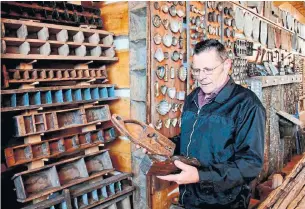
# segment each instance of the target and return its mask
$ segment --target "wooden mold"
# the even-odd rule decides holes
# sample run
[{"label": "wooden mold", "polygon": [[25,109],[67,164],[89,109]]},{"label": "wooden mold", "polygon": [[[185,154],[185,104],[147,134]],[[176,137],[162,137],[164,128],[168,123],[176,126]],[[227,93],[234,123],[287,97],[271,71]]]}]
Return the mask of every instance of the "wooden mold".
[{"label": "wooden mold", "polygon": [[[78,157],[48,165],[41,168],[34,169],[15,174],[13,178],[16,189],[17,197],[17,201],[21,202],[25,202],[45,196],[52,193],[72,186],[81,183],[101,176],[114,170],[112,166],[111,160],[107,150],[102,150],[96,153]],[[90,162],[91,156],[102,156],[103,160],[103,164],[100,166],[104,169],[99,169],[99,171],[93,173],[88,171],[92,171],[92,169],[87,167],[86,162]]]},{"label": "wooden mold", "polygon": [[116,138],[116,134],[114,128],[110,127],[110,128],[96,130],[73,135],[67,136],[46,140],[36,143],[27,144],[11,147],[5,149],[5,153],[6,163],[8,167],[11,167],[35,161],[40,159],[47,158],[51,158],[60,157],[66,155],[92,147],[100,145],[111,142]]},{"label": "wooden mold", "polygon": [[[20,2],[3,2],[3,8],[5,16],[19,17],[25,17],[41,21],[48,22],[72,25],[89,24],[89,20],[91,25],[95,25],[98,27],[102,27],[102,23],[99,8],[88,8],[82,5],[78,5],[69,3],[63,3],[47,4],[39,2],[31,3],[32,4]],[[5,9],[11,8],[9,12]]]},{"label": "wooden mold", "polygon": [[110,113],[108,105],[97,105],[99,106],[87,107],[88,108],[83,107],[77,108],[58,111],[38,113],[36,114],[29,114],[16,116],[14,117],[16,134],[17,137],[41,134],[47,132],[55,131],[74,127],[78,127],[93,124],[110,120]]},{"label": "wooden mold", "polygon": [[32,161],[41,159],[49,156],[50,154],[49,143],[47,142],[42,142],[44,141],[36,143],[30,144],[26,144],[18,146],[7,148],[5,150],[5,155],[7,166],[9,167],[21,164],[27,163]]},{"label": "wooden mold", "polygon": [[[5,29],[10,32],[6,34],[5,40],[3,40],[8,47],[4,54],[2,54],[2,59],[33,59],[38,60],[42,59],[53,60],[53,59],[60,60],[91,60],[109,62],[117,61],[119,59],[115,55],[113,45],[113,33],[101,30],[89,29],[60,25],[48,24],[8,19],[2,19]],[[37,39],[36,33],[44,29],[48,29],[49,38]],[[73,37],[80,32],[84,35],[84,42],[73,42],[78,40]],[[22,26],[27,33],[21,37],[17,35],[17,30]],[[77,53],[81,48],[83,51],[81,56]],[[34,33],[34,36],[30,35]]]},{"label": "wooden mold", "polygon": [[124,119],[120,116],[115,114],[113,114],[111,119],[113,123],[116,127],[122,134],[127,136],[131,141],[145,148],[150,152],[154,154],[169,156],[172,156],[176,145],[167,138],[161,134],[159,133],[153,128],[141,122],[134,120],[128,119]]},{"label": "wooden mold", "polygon": [[200,167],[200,162],[194,158],[188,158],[181,156],[173,156],[175,148],[175,144],[170,140],[161,134],[151,127],[141,122],[134,120],[129,119],[125,120],[121,117],[115,114],[113,114],[111,119],[115,127],[124,135],[128,137],[131,141],[135,143],[148,150],[147,151],[152,153],[152,155],[147,155],[142,161],[140,165],[141,170],[148,175],[165,175],[173,172],[180,171],[174,164],[174,160],[179,160],[185,163],[196,167]]},{"label": "wooden mold", "polygon": [[9,84],[22,84],[38,82],[43,83],[57,82],[59,85],[63,85],[58,81],[80,81],[101,80],[103,83],[108,78],[107,74],[106,67],[104,66],[100,68],[80,69],[32,69],[28,70],[10,69],[6,70],[7,76],[4,76],[4,80],[8,83],[5,87],[9,87]]},{"label": "wooden mold", "polygon": [[114,57],[114,54],[109,54],[108,49],[113,48],[113,45],[96,44],[90,43],[65,42],[54,40],[49,40],[47,41],[35,39],[28,39],[9,37],[5,37],[1,39],[5,42],[6,50],[5,52],[9,54],[25,54],[23,55],[32,54],[43,55],[47,56],[52,55],[61,55],[66,54],[59,51],[61,47],[65,45],[68,50],[66,55],[74,56],[78,56],[82,57],[87,56],[97,57],[104,56],[112,58]]},{"label": "wooden mold", "polygon": [[62,192],[62,194],[56,194],[56,196],[50,199],[33,204],[30,205],[22,208],[23,209],[39,209],[54,208],[58,207],[62,209],[72,209],[70,193],[68,189],[64,189]]},{"label": "wooden mold", "polygon": [[111,200],[114,200],[120,197],[125,197],[125,195],[132,192],[134,188],[130,179],[131,175],[130,173],[113,172],[104,179],[94,184],[88,184],[78,188],[71,190],[71,194],[72,202],[74,208],[80,208],[85,209],[90,208],[106,203]]},{"label": "wooden mold", "polygon": [[19,110],[34,109],[43,107],[58,106],[70,104],[75,104],[92,102],[97,101],[105,101],[119,99],[115,96],[114,89],[114,85],[97,84],[97,85],[84,86],[54,87],[44,87],[32,89],[26,89],[4,90],[1,91],[2,100],[1,109],[2,112]]},{"label": "wooden mold", "polygon": [[158,155],[146,155],[143,159],[140,164],[140,168],[145,175],[166,175],[180,172],[181,170],[176,167],[174,163],[175,160],[178,160],[186,164],[197,167],[200,167],[200,163],[197,159],[193,158],[189,158],[182,156],[176,156],[170,157]]}]

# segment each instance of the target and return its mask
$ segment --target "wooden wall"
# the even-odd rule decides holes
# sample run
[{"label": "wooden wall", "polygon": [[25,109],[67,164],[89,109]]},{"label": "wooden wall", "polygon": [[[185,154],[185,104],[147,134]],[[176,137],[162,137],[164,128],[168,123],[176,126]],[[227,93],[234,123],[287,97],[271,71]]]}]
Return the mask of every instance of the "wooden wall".
[{"label": "wooden wall", "polygon": [[[274,2],[273,2],[275,6],[279,7],[280,9],[288,12],[294,16],[294,18],[295,18],[300,22],[304,24],[305,24],[305,16],[300,13],[300,11],[294,7],[294,2],[289,2],[285,1],[287,2],[281,1],[276,1]],[[303,10],[305,9],[304,7]]]},{"label": "wooden wall", "polygon": [[[107,70],[109,81],[109,83],[116,84],[116,94],[122,98],[119,100],[111,103],[110,110],[112,114],[118,114],[129,119],[130,115],[130,97],[128,92],[130,91],[129,59],[129,47],[126,41],[118,41],[121,40],[128,39],[128,30],[129,26],[128,15],[128,2],[100,2],[95,4],[95,6],[99,6],[101,10],[101,15],[104,22],[104,29],[108,31],[114,32],[115,35],[114,40],[114,44],[116,48],[116,55],[120,61],[107,66]],[[110,148],[110,153],[114,167],[118,170],[124,172],[132,172],[131,161],[131,145],[130,141],[125,139],[119,136],[112,144],[108,145],[108,148]]]}]

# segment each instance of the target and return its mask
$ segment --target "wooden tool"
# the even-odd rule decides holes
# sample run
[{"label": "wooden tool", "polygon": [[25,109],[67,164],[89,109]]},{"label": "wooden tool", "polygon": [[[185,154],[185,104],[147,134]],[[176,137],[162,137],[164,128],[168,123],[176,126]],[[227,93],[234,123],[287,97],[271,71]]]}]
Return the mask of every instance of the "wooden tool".
[{"label": "wooden tool", "polygon": [[166,175],[172,173],[178,172],[179,170],[174,163],[175,160],[179,160],[186,164],[198,167],[200,166],[200,162],[194,158],[189,158],[182,156],[173,156],[175,145],[173,142],[158,132],[153,128],[141,122],[134,120],[130,119],[124,120],[120,115],[113,114],[111,119],[114,125],[121,133],[129,138],[133,143],[137,144],[146,149],[152,154],[145,156],[140,165],[141,170],[147,175]]}]

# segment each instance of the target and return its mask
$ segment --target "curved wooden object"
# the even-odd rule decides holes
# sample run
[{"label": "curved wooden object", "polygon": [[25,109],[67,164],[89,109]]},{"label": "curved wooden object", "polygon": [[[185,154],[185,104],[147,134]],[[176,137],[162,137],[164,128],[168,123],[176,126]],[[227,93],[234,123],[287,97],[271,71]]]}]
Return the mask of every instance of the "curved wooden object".
[{"label": "curved wooden object", "polygon": [[134,120],[130,119],[124,120],[121,116],[114,114],[113,114],[111,119],[114,125],[123,135],[127,136],[130,140],[136,144],[140,145],[142,147],[147,149],[147,151],[152,153],[153,154],[161,155],[166,156],[172,156],[174,152],[175,148],[175,144],[170,140],[158,132],[153,128],[141,122]]},{"label": "curved wooden object", "polygon": [[141,162],[140,167],[140,168],[145,175],[159,175],[159,176],[172,174],[175,173],[179,173],[181,170],[175,166],[174,161],[178,160],[186,164],[196,167],[200,167],[201,165],[199,161],[195,158],[189,158],[182,156],[175,156],[169,157],[157,155],[146,155]]},{"label": "curved wooden object", "polygon": [[140,165],[140,169],[142,170],[145,175],[167,175],[172,173],[176,173],[181,170],[175,166],[174,161],[178,160],[186,164],[197,167],[201,166],[200,162],[194,158],[189,158],[182,156],[173,156],[175,148],[175,144],[169,139],[164,136],[158,132],[153,128],[141,122],[135,120],[129,119],[123,119],[120,115],[113,114],[111,118],[113,124],[121,133],[129,138],[133,143],[137,144],[153,154],[146,155],[143,159]]}]

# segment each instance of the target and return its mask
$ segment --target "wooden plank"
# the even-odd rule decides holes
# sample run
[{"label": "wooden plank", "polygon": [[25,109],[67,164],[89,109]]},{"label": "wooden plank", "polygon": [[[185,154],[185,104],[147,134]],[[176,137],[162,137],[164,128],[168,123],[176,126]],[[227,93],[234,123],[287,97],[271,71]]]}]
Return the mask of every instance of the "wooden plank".
[{"label": "wooden plank", "polygon": [[99,151],[99,147],[97,146],[93,146],[95,147],[92,147],[85,149],[85,154],[89,154],[96,153]]},{"label": "wooden plank", "polygon": [[114,166],[116,169],[122,172],[132,172],[131,161],[131,142],[127,139],[128,140],[120,138],[122,137],[117,137],[113,142],[106,145],[107,148],[111,150],[110,152],[109,152]]},{"label": "wooden plank", "polygon": [[2,65],[2,73],[4,82],[3,85],[5,88],[9,87],[9,75],[6,68],[6,65]]},{"label": "wooden plank", "polygon": [[294,117],[294,116],[287,113],[283,111],[277,111],[277,114],[283,117],[296,125],[301,126],[301,124],[302,124],[300,120]]},{"label": "wooden plank", "polygon": [[124,2],[120,2],[100,5],[101,12],[101,16],[104,22],[104,29],[108,31],[112,31],[116,36],[121,35],[128,35],[129,33],[129,23],[128,6],[128,2],[126,1]]},{"label": "wooden plank", "polygon": [[100,87],[101,88],[114,87],[117,85],[113,84],[92,84],[89,86],[75,86],[77,85],[71,86],[60,86],[44,87],[40,87],[33,89],[25,89],[27,90],[22,89],[6,90],[1,90],[1,94],[8,94],[21,93],[32,92],[45,91],[56,90],[73,89],[94,88]]},{"label": "wooden plank", "polygon": [[130,118],[130,100],[131,99],[122,97],[120,100],[113,101],[110,106],[110,111],[112,114],[116,114],[120,115],[125,118]]},{"label": "wooden plank", "polygon": [[[94,207],[94,209],[105,209],[103,208],[111,209],[110,207],[116,203],[119,203],[120,201],[124,201],[127,197],[128,199],[134,194],[131,192],[124,194],[121,193],[121,196],[114,198],[110,197],[108,201],[103,204],[97,205],[99,206]],[[121,207],[123,208],[118,208],[121,209],[128,209],[130,208]]]},{"label": "wooden plank", "polygon": [[296,177],[300,176],[300,178],[304,178],[305,177],[298,174],[300,174],[303,172],[304,174],[305,156],[304,154],[303,157],[299,162],[294,168],[292,172],[285,178],[285,180],[282,185],[275,190],[270,194],[266,200],[259,205],[258,209],[264,209],[272,207],[281,199],[278,199],[287,193],[285,192],[289,192],[292,188],[289,188],[289,184],[292,183],[294,183],[296,179]]},{"label": "wooden plank", "polygon": [[97,47],[95,46],[99,46],[103,49],[107,49],[115,46],[111,45],[97,44],[95,44],[83,42],[84,43],[70,42],[62,42],[54,40],[42,41],[44,40],[34,39],[26,39],[11,37],[3,37],[5,38],[1,38],[6,41],[6,45],[9,46],[20,46],[22,43],[27,42],[31,45],[29,46],[39,47],[45,44],[46,43],[50,43],[51,47],[59,47],[65,44],[69,45],[69,48],[75,48],[80,46],[83,45],[89,48],[90,49]]},{"label": "wooden plank", "polygon": [[129,72],[130,74],[129,67],[129,50],[117,50],[116,53],[119,62],[114,63],[107,65],[108,78],[110,82],[111,83],[115,83],[117,86],[117,88],[130,88],[130,77]]},{"label": "wooden plank", "polygon": [[[159,131],[162,134],[167,137],[172,137],[177,135],[180,133],[180,129],[179,125],[174,126],[170,125],[168,129],[164,124],[166,120],[175,118],[178,119],[181,117],[181,111],[177,111],[175,112],[171,110],[163,116],[157,112],[157,106],[163,99],[172,104],[175,103],[180,104],[184,102],[179,100],[175,98],[171,99],[168,94],[164,95],[160,93],[159,96],[155,96],[156,90],[155,83],[158,82],[159,90],[160,91],[160,87],[164,85],[170,88],[175,88],[176,94],[184,91],[186,95],[187,87],[186,82],[179,79],[176,72],[180,68],[183,63],[181,59],[176,60],[178,61],[173,61],[170,54],[168,59],[165,59],[160,62],[154,57],[156,51],[161,49],[164,52],[169,52],[169,50],[164,44],[156,45],[153,40],[149,43],[151,46],[150,51],[146,52],[150,55],[151,63],[151,77],[150,86],[147,87],[151,90],[150,94],[151,98],[151,124],[156,125],[159,120],[162,120],[163,125]],[[182,23],[184,19],[177,16],[173,17],[163,12],[162,9],[158,10],[153,9],[149,15],[152,17],[157,14],[162,19],[168,18],[169,22],[176,21]],[[159,79],[156,75],[156,71],[159,66],[164,66],[165,69],[168,68],[168,79]],[[162,36],[167,33],[165,28],[162,25],[158,28],[151,26],[150,36],[154,37],[157,32]],[[183,45],[181,50],[179,47],[179,43],[175,46],[170,46],[171,51],[176,51],[181,54],[185,50]],[[186,9],[184,1],[184,5],[182,6],[178,4],[176,7],[177,10],[182,10],[184,13]],[[171,68],[174,68],[176,74],[174,79],[170,78]],[[181,34],[178,32],[172,35],[179,40]],[[149,2],[151,8],[154,8],[154,2]],[[171,6],[171,4],[166,1],[166,5]]]},{"label": "wooden plank", "polygon": [[63,190],[63,194],[60,195],[55,197],[38,203],[31,205],[27,206],[21,209],[43,209],[59,204],[63,202],[66,202],[67,206],[67,209],[72,209],[70,198],[70,194],[68,189],[64,189],[66,190]]},{"label": "wooden plank", "polygon": [[[300,2],[295,1],[291,2],[284,1],[282,2],[276,1],[272,3],[274,4],[274,5],[279,7],[280,9],[288,12],[294,16],[300,23],[305,24],[305,15],[304,4],[301,0]],[[298,2],[299,3],[303,4],[303,10],[298,9],[297,6]],[[303,15],[302,13],[301,11],[303,11]]]},{"label": "wooden plank", "polygon": [[131,153],[125,153],[113,151],[110,151],[109,153],[111,157],[114,168],[119,171],[124,172],[132,172],[131,161]]},{"label": "wooden plank", "polygon": [[[53,8],[52,7],[42,6],[38,5],[36,2],[31,4],[16,2],[5,2],[5,4],[7,4],[24,8],[34,9],[39,11],[40,10],[44,10],[48,11],[53,12]],[[62,16],[63,13],[67,13],[71,15],[76,14],[79,16],[84,16],[89,18],[93,17],[96,18],[100,18],[100,16],[96,15],[92,14],[94,13],[90,13],[87,11],[79,12],[75,10],[74,11],[68,10],[64,10],[57,7],[56,10],[59,14],[60,12]]]},{"label": "wooden plank", "polygon": [[44,161],[42,160],[36,160],[38,161],[34,161],[30,163],[27,165],[28,169],[29,170],[37,168],[40,168],[44,166]]},{"label": "wooden plank", "polygon": [[125,137],[121,137],[119,136],[118,138],[111,143],[107,145],[107,149],[108,148],[112,151],[123,153],[130,154],[131,152],[131,144],[130,140],[127,140],[129,139]]},{"label": "wooden plank", "polygon": [[97,173],[96,173],[91,176],[85,178],[77,179],[77,180],[60,187],[55,188],[51,190],[39,193],[40,194],[33,195],[25,199],[17,199],[18,202],[22,202],[22,203],[30,201],[46,195],[63,189],[68,188],[75,185],[88,181],[95,178],[99,177],[108,173],[114,171],[114,169],[107,169]]},{"label": "wooden plank", "polygon": [[127,194],[134,190],[135,188],[132,186],[130,186],[128,187],[122,191],[117,193],[116,194],[109,197],[104,200],[99,200],[98,202],[94,202],[94,203],[82,208],[83,209],[88,209],[93,207],[96,206],[98,207],[94,207],[100,209],[102,208],[106,208],[102,206],[98,206],[101,204],[107,201],[112,200],[113,200],[112,202],[108,204],[108,201],[107,204],[106,202],[107,206],[111,204],[113,204],[118,201],[118,198],[122,195]]},{"label": "wooden plank", "polygon": [[55,103],[51,104],[33,105],[28,106],[12,107],[7,107],[1,108],[1,112],[19,111],[23,110],[27,110],[43,108],[47,107],[71,105],[75,104],[79,104],[90,103],[99,101],[103,102],[108,101],[114,101],[120,99],[117,97],[109,97],[111,98],[106,98],[90,100],[85,100],[70,102]]},{"label": "wooden plank", "polygon": [[71,189],[71,198],[73,198],[82,195],[86,193],[88,193],[94,190],[99,189],[112,183],[120,181],[124,179],[127,179],[131,177],[132,175],[129,173],[120,173],[122,174],[115,175],[101,181],[95,184],[89,184],[79,188]]},{"label": "wooden plank", "polygon": [[56,31],[65,30],[63,29],[76,33],[80,31],[84,32],[84,34],[90,34],[97,33],[101,36],[104,37],[108,35],[114,35],[114,33],[106,31],[107,30],[101,30],[91,29],[76,27],[62,25],[50,24],[33,22],[18,20],[17,20],[2,18],[2,20],[1,20],[5,25],[6,28],[12,28],[10,27],[16,28],[20,27],[22,24],[32,27],[30,28],[34,28],[38,31],[44,27],[48,27],[49,29],[53,29]]},{"label": "wooden plank", "polygon": [[118,58],[116,57],[111,58],[103,56],[98,57],[96,56],[83,56],[85,57],[77,56],[70,56],[54,55],[44,56],[46,55],[34,54],[25,55],[19,54],[1,54],[2,58],[5,59],[17,59],[40,60],[69,60],[82,61],[86,60],[91,61],[89,60],[100,61],[105,61],[105,63],[110,62],[118,61]]},{"label": "wooden plank", "polygon": [[[100,124],[98,123],[109,121],[111,116],[110,117],[109,105],[100,105],[87,108],[82,108],[84,107],[63,110],[50,112],[46,112],[42,113],[46,117],[51,114],[55,117],[50,121],[54,123],[54,125],[45,130],[35,130],[35,126],[32,125],[28,127],[27,133],[25,129],[26,125],[22,120],[26,117],[32,117],[35,115],[30,114],[14,116],[14,120],[16,120],[16,137],[27,136],[34,135],[43,134],[47,132],[52,132],[60,130],[64,130],[69,128],[82,127],[93,124]],[[77,120],[73,117],[79,117]],[[99,108],[99,112],[95,111]],[[29,120],[28,123],[32,121]]]},{"label": "wooden plank", "polygon": [[304,186],[300,192],[288,206],[287,209],[292,209],[296,208],[299,203],[302,199],[304,196],[305,198],[305,188]]}]

